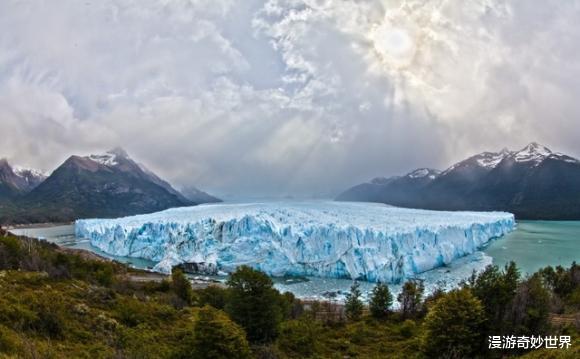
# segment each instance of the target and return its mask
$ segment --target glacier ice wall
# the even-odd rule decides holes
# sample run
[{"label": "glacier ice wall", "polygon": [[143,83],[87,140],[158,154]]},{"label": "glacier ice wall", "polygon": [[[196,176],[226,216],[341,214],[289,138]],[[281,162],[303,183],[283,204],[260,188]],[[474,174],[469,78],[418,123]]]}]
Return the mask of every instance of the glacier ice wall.
[{"label": "glacier ice wall", "polygon": [[241,265],[249,265],[273,276],[296,275],[357,279],[371,281],[397,282],[422,272],[448,264],[455,259],[474,252],[491,239],[500,237],[514,229],[516,223],[512,214],[501,212],[449,212],[396,208],[379,203],[322,202],[284,202],[204,205],[172,209],[152,214],[115,219],[98,219],[78,220],[75,225],[76,237],[89,239],[92,245],[112,255],[144,258],[158,262],[154,270],[168,273],[175,264],[195,263],[207,268],[215,268],[229,273]]}]

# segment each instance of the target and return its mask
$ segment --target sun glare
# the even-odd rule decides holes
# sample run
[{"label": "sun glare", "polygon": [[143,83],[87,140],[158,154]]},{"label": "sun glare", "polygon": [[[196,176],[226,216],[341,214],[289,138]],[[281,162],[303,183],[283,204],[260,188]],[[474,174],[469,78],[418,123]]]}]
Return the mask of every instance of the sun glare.
[{"label": "sun glare", "polygon": [[388,21],[374,28],[371,34],[371,38],[375,51],[385,65],[392,69],[403,69],[409,66],[412,62],[416,52],[416,43],[413,29],[393,25]]}]

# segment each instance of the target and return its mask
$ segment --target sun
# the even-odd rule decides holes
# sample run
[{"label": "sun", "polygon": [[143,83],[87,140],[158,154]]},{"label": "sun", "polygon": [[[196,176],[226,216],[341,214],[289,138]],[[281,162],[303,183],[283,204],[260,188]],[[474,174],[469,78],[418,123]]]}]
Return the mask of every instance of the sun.
[{"label": "sun", "polygon": [[386,67],[393,69],[401,70],[407,68],[413,63],[417,50],[416,31],[414,27],[407,24],[394,24],[386,18],[382,23],[373,27],[370,34],[370,38],[375,52]]}]

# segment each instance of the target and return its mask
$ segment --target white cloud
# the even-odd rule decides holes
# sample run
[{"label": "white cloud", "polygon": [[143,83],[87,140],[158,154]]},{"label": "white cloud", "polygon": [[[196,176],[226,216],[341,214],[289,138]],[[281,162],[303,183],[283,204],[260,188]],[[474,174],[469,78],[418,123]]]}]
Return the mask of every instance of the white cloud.
[{"label": "white cloud", "polygon": [[110,0],[95,2],[29,0],[0,2],[0,145],[0,153],[16,162],[51,169],[69,154],[96,151],[120,144],[153,169],[180,185],[193,184],[222,193],[261,194],[308,194],[336,190],[376,175],[398,173],[420,166],[444,166],[475,151],[520,145],[535,139],[564,151],[580,155],[577,96],[580,92],[578,59],[580,1],[463,1],[457,0],[407,1],[255,0],[242,1],[178,0]]}]

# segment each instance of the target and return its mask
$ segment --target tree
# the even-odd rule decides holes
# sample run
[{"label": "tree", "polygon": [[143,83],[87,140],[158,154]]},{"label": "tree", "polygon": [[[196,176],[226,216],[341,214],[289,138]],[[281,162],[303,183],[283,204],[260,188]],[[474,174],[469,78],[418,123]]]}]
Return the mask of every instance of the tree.
[{"label": "tree", "polygon": [[505,266],[503,272],[496,266],[489,266],[482,272],[474,278],[469,286],[474,294],[482,303],[488,319],[489,333],[496,333],[493,335],[506,334],[511,334],[511,323],[504,320],[508,310],[515,295],[518,286],[520,275],[518,270],[514,262],[511,262]]},{"label": "tree", "polygon": [[390,292],[388,286],[380,282],[379,281],[373,289],[371,297],[369,303],[369,307],[371,314],[374,318],[381,319],[388,317],[393,300],[392,294]]},{"label": "tree", "polygon": [[184,344],[176,357],[181,358],[218,359],[225,358],[239,359],[251,358],[251,352],[243,329],[231,321],[225,313],[210,306],[205,306],[199,310],[191,333],[182,341]]},{"label": "tree", "polygon": [[513,334],[521,334],[532,335],[543,334],[547,330],[551,296],[549,291],[545,288],[540,274],[536,274],[524,281],[518,286],[516,294],[512,303],[511,310],[507,316],[508,321],[513,324]]},{"label": "tree", "polygon": [[346,296],[345,308],[347,319],[354,321],[359,320],[362,315],[363,308],[363,304],[360,298],[361,294],[359,287],[360,287],[359,283],[355,281],[351,287],[350,292]]},{"label": "tree", "polygon": [[213,285],[211,285],[206,288],[200,290],[196,290],[197,300],[197,304],[201,306],[209,305],[217,309],[223,310],[227,302],[228,293],[228,289],[220,287]]},{"label": "tree", "polygon": [[270,342],[276,338],[277,332],[277,328],[282,318],[282,310],[280,306],[281,301],[279,292],[273,288],[272,280],[265,274],[246,266],[241,266],[231,275],[227,283],[230,289],[229,298],[228,302],[225,307],[225,310],[234,321],[243,327],[246,331],[250,342],[257,343],[263,343]]},{"label": "tree", "polygon": [[419,312],[421,308],[421,303],[424,291],[424,286],[422,281],[410,280],[403,284],[401,293],[398,295],[397,300],[401,305],[401,311],[403,318],[407,318],[415,316]]},{"label": "tree", "polygon": [[172,273],[172,281],[171,285],[174,292],[179,298],[189,305],[192,303],[193,293],[190,281],[187,278],[181,270],[177,268],[173,268]]},{"label": "tree", "polygon": [[440,298],[433,306],[426,317],[424,325],[426,332],[423,348],[428,357],[448,357],[467,358],[476,356],[482,350],[485,343],[485,333],[481,330],[486,318],[482,303],[466,288],[452,291]]}]

